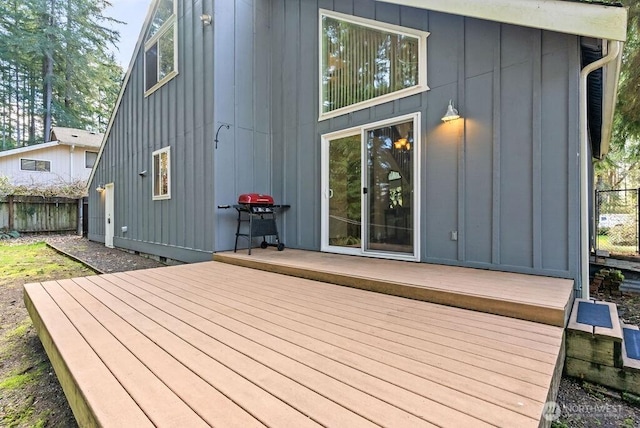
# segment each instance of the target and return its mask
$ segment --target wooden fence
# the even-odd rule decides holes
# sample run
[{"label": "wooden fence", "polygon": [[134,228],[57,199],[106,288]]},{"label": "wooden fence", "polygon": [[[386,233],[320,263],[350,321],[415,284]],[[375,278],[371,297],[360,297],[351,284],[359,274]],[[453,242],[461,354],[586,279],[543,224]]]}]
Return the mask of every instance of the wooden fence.
[{"label": "wooden fence", "polygon": [[0,228],[11,231],[16,230],[20,232],[50,232],[79,231],[79,207],[82,207],[81,200],[65,198],[29,196],[10,196],[0,199]]}]

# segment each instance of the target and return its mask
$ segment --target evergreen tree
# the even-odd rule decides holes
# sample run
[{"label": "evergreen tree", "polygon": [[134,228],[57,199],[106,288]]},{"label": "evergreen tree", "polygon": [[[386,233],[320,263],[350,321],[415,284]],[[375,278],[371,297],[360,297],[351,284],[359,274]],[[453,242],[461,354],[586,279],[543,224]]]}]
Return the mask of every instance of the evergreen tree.
[{"label": "evergreen tree", "polygon": [[108,51],[109,47],[117,43],[119,36],[117,32],[109,28],[109,24],[117,21],[104,16],[104,11],[111,4],[106,0],[0,0],[0,150],[46,141],[52,125],[74,127],[99,131],[104,131],[121,84],[122,70]]}]

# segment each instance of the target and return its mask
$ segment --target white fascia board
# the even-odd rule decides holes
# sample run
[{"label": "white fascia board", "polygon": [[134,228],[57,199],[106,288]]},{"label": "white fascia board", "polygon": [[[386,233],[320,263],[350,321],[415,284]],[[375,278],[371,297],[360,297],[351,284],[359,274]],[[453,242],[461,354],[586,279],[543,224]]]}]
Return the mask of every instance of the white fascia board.
[{"label": "white fascia board", "polygon": [[52,141],[46,143],[33,145],[4,151],[0,151],[0,157],[5,157],[25,153],[33,151],[40,150],[60,145],[59,141]]},{"label": "white fascia board", "polygon": [[613,131],[615,107],[617,103],[617,93],[622,61],[622,45],[617,60],[609,63],[605,66],[603,75],[604,79],[603,86],[602,115],[602,120],[600,150],[600,159],[604,159],[610,148],[610,143]]},{"label": "white fascia board", "polygon": [[625,41],[627,28],[627,9],[622,7],[591,3],[583,3],[571,1],[551,0],[402,0],[384,0],[384,2],[458,15],[569,34],[612,40]]}]

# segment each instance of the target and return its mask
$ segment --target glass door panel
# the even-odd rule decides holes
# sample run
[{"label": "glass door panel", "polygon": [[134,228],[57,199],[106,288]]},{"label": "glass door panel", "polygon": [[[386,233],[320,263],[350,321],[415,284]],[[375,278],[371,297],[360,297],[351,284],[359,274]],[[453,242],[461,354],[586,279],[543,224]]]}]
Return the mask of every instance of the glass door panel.
[{"label": "glass door panel", "polygon": [[401,253],[414,254],[414,152],[414,137],[413,120],[405,122],[366,130],[366,158],[367,178],[365,200],[367,225],[366,232],[365,251]]},{"label": "glass door panel", "polygon": [[328,168],[329,172],[328,235],[328,242],[330,246],[354,248],[361,249],[361,197],[362,188],[361,179],[361,134],[336,139],[329,142]]}]

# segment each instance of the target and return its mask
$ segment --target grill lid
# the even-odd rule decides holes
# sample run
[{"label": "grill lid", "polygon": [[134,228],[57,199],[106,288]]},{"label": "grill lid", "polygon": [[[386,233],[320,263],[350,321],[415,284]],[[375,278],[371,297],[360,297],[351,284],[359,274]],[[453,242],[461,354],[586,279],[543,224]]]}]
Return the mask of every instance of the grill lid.
[{"label": "grill lid", "polygon": [[272,196],[264,194],[252,193],[243,194],[239,195],[238,200],[238,204],[257,205],[273,205],[274,201]]}]

